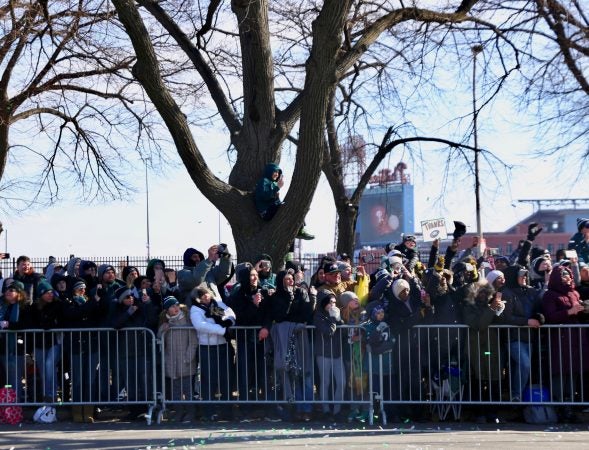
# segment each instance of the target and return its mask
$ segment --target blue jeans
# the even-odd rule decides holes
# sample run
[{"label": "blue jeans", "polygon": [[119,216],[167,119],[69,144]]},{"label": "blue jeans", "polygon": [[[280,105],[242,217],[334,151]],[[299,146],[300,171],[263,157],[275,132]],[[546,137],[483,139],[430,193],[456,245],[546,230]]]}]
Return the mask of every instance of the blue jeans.
[{"label": "blue jeans", "polygon": [[516,398],[521,400],[523,396],[523,392],[527,385],[529,380],[531,363],[531,346],[529,342],[521,341],[513,341],[509,343],[511,365],[510,366],[511,395],[512,399]]},{"label": "blue jeans", "polygon": [[55,401],[58,384],[57,365],[61,359],[61,344],[56,344],[48,348],[35,348],[34,353],[35,362],[40,374],[43,387],[43,397],[51,397],[51,401]]}]

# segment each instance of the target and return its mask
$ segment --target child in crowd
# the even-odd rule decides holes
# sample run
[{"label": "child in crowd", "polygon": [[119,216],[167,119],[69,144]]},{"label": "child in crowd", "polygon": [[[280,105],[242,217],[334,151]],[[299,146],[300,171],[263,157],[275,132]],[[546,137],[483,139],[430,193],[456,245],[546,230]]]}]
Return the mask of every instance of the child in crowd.
[{"label": "child in crowd", "polygon": [[[284,186],[284,179],[282,175],[282,171],[278,165],[273,163],[266,164],[262,178],[258,180],[255,189],[255,201],[256,207],[262,219],[266,221],[270,221],[278,211],[278,209],[285,203],[280,200],[279,191]],[[314,236],[308,233],[304,228],[304,224],[298,231],[297,238],[301,239],[310,240],[314,239]]]},{"label": "child in crowd", "polygon": [[[196,331],[191,325],[189,314],[186,306],[181,304],[174,296],[167,296],[163,303],[163,310],[160,317],[160,324],[158,330],[158,338],[163,339],[164,349],[164,367],[169,389],[167,400],[174,402],[191,401],[194,381],[197,369],[197,357],[198,341]],[[194,419],[193,405],[178,403],[173,417],[175,421],[189,422]]]},{"label": "child in crowd", "polygon": [[[363,365],[364,342],[362,338],[362,329],[359,325],[365,321],[365,311],[361,308],[358,296],[353,291],[345,291],[340,296],[340,301],[342,305],[341,316],[345,324],[352,326],[347,329],[347,342],[344,346],[344,358],[347,377],[347,381],[351,398],[357,400],[363,400],[363,396],[366,386],[366,372]],[[359,407],[352,407],[347,421],[357,419],[362,421],[366,419],[366,412],[361,412]]]}]

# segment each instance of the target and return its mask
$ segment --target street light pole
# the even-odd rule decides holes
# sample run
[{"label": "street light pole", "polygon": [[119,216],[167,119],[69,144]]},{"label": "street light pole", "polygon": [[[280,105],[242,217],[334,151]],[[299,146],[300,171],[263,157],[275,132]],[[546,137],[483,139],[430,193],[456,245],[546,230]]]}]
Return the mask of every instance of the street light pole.
[{"label": "street light pole", "polygon": [[148,262],[150,259],[150,232],[149,209],[149,194],[148,171],[148,158],[144,159],[145,169],[145,180],[146,202],[146,229],[147,243],[146,241],[147,256]]},{"label": "street light pole", "polygon": [[479,254],[482,255],[483,245],[483,236],[481,220],[480,193],[479,160],[479,155],[480,151],[478,147],[478,129],[477,125],[478,113],[476,101],[476,67],[477,55],[483,51],[483,46],[479,44],[471,47],[473,55],[472,95],[473,111],[473,125],[474,147],[474,160],[475,182],[475,206],[476,214],[477,234],[479,242]]},{"label": "street light pole", "polygon": [[[221,213],[219,209],[218,210],[218,241],[216,242],[220,243],[222,242],[221,239]],[[222,173],[223,172],[217,172],[219,179],[221,179]]]}]

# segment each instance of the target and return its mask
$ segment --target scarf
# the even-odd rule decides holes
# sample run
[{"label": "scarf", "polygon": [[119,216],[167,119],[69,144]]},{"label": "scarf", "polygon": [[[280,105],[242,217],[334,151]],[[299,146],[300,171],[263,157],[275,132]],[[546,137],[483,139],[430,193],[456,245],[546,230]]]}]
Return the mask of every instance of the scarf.
[{"label": "scarf", "polygon": [[83,296],[79,295],[73,297],[72,300],[75,304],[79,306],[85,304],[87,300],[87,298]]},{"label": "scarf", "polygon": [[179,313],[173,316],[170,316],[170,315],[166,313],[166,317],[172,326],[173,323],[176,323],[182,320],[185,316],[184,312],[180,310]]}]

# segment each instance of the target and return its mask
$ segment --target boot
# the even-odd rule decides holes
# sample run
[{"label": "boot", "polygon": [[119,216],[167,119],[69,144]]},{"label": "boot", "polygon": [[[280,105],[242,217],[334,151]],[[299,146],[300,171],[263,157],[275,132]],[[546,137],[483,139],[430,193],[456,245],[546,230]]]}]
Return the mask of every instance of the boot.
[{"label": "boot", "polygon": [[306,240],[312,240],[316,237],[315,236],[311,234],[303,227],[301,227],[296,237],[296,238]]},{"label": "boot", "polygon": [[90,405],[91,406],[86,405],[84,406],[83,407],[83,416],[84,422],[90,423],[94,423],[94,406]]},{"label": "boot", "polygon": [[84,421],[83,410],[83,406],[75,405],[77,406],[72,406],[72,418],[73,422],[78,423],[83,423]]}]

